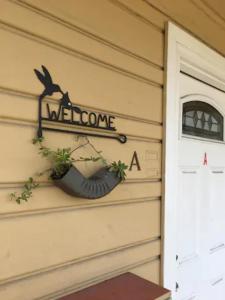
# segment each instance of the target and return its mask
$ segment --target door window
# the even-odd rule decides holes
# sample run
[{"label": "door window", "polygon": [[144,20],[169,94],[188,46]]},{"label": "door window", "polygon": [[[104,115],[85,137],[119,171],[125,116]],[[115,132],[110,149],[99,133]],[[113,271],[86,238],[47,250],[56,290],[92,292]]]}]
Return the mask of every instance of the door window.
[{"label": "door window", "polygon": [[223,140],[223,117],[214,107],[207,103],[200,101],[190,101],[183,104],[182,128],[182,133],[188,135],[196,136],[216,140]]}]

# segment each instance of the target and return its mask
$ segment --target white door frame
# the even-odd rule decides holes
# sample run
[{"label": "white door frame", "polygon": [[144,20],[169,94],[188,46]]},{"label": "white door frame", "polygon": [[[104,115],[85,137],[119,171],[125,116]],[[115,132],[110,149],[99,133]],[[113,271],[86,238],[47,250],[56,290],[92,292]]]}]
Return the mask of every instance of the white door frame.
[{"label": "white door frame", "polygon": [[170,22],[167,25],[166,35],[167,39],[166,43],[167,47],[166,68],[166,78],[164,112],[164,174],[163,181],[164,185],[163,220],[163,285],[175,294],[176,274],[176,201],[178,193],[178,150],[179,128],[179,74],[181,70],[188,74],[222,90],[225,91],[225,58],[189,34]]}]

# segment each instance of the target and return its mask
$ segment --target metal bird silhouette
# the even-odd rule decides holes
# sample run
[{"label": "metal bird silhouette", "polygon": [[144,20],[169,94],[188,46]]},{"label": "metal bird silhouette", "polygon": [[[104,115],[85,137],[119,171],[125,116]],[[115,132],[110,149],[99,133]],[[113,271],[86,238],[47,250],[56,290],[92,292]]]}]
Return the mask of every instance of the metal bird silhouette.
[{"label": "metal bird silhouette", "polygon": [[79,107],[73,106],[68,94],[68,92],[64,93],[63,92],[60,87],[59,85],[53,83],[51,76],[49,72],[46,67],[42,65],[43,74],[39,71],[36,69],[34,69],[34,71],[36,75],[45,88],[40,97],[42,99],[46,96],[52,96],[54,93],[59,92],[62,94],[62,98],[60,100],[60,104],[61,108],[62,106],[68,109],[73,109],[75,112],[80,113],[81,113],[81,109]]},{"label": "metal bird silhouette", "polygon": [[60,100],[60,105],[68,109],[72,109],[76,112],[79,113],[81,113],[81,109],[79,107],[73,106],[71,101],[70,100],[68,92],[64,93],[63,94],[63,95],[61,99]]},{"label": "metal bird silhouette", "polygon": [[68,92],[66,92],[66,94],[65,92],[60,100],[60,104],[64,107],[68,108],[72,108],[72,104],[69,97]]},{"label": "metal bird silhouette", "polygon": [[34,71],[36,75],[40,81],[44,86],[45,88],[41,96],[43,98],[46,96],[51,96],[53,93],[58,92],[62,93],[63,94],[59,85],[53,83],[51,76],[49,72],[46,67],[42,65],[42,69],[44,74],[43,74],[39,71],[35,69],[34,70]]}]

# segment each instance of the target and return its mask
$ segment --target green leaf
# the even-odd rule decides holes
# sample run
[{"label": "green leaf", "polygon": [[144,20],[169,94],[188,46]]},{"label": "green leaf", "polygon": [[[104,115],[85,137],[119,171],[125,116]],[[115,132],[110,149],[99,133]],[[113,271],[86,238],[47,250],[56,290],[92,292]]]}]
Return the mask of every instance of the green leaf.
[{"label": "green leaf", "polygon": [[44,141],[44,137],[36,137],[32,139],[32,143],[34,144],[41,143]]},{"label": "green leaf", "polygon": [[117,176],[123,180],[125,180],[126,175],[125,170],[129,167],[124,163],[123,163],[119,160],[120,161],[116,162],[115,161],[111,163],[109,170],[112,172],[118,173],[117,174]]}]

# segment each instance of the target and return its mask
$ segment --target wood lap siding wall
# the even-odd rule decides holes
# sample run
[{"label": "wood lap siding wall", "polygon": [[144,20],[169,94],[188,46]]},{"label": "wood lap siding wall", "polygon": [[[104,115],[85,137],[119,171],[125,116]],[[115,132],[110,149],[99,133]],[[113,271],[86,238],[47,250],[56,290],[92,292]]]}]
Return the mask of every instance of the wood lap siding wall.
[{"label": "wood lap siding wall", "polygon": [[[225,45],[221,45],[215,35],[211,34],[204,28],[194,27],[189,20],[176,18],[179,14],[180,4],[173,0],[176,10],[171,11],[171,7],[162,1],[104,0],[45,0],[0,0],[0,38],[1,42],[0,63],[0,131],[1,135],[0,178],[0,234],[1,238],[0,259],[0,299],[51,299],[86,287],[119,274],[129,271],[160,284],[161,268],[161,224],[162,196],[161,187],[162,141],[164,28],[170,14],[175,20],[188,28],[220,52],[225,52]],[[106,197],[95,201],[91,201],[70,197],[43,179],[41,188],[35,191],[33,198],[26,204],[19,206],[9,200],[9,193],[20,188],[28,177],[45,166],[45,162],[38,156],[37,151],[30,141],[36,133],[37,119],[37,96],[43,89],[32,70],[44,64],[50,71],[55,82],[60,84],[64,91],[69,91],[72,101],[88,110],[111,113],[116,116],[117,131],[128,135],[128,144],[122,145],[115,141],[91,138],[91,142],[108,158],[114,160],[120,159],[129,164],[135,149],[138,154],[142,170],[134,169],[128,173],[128,179]],[[63,134],[45,133],[48,143],[52,147],[73,145],[75,138]],[[181,1],[188,4],[187,9],[196,9],[195,1]],[[222,30],[220,24],[213,22],[213,27]],[[201,16],[205,22],[210,18]]]}]

